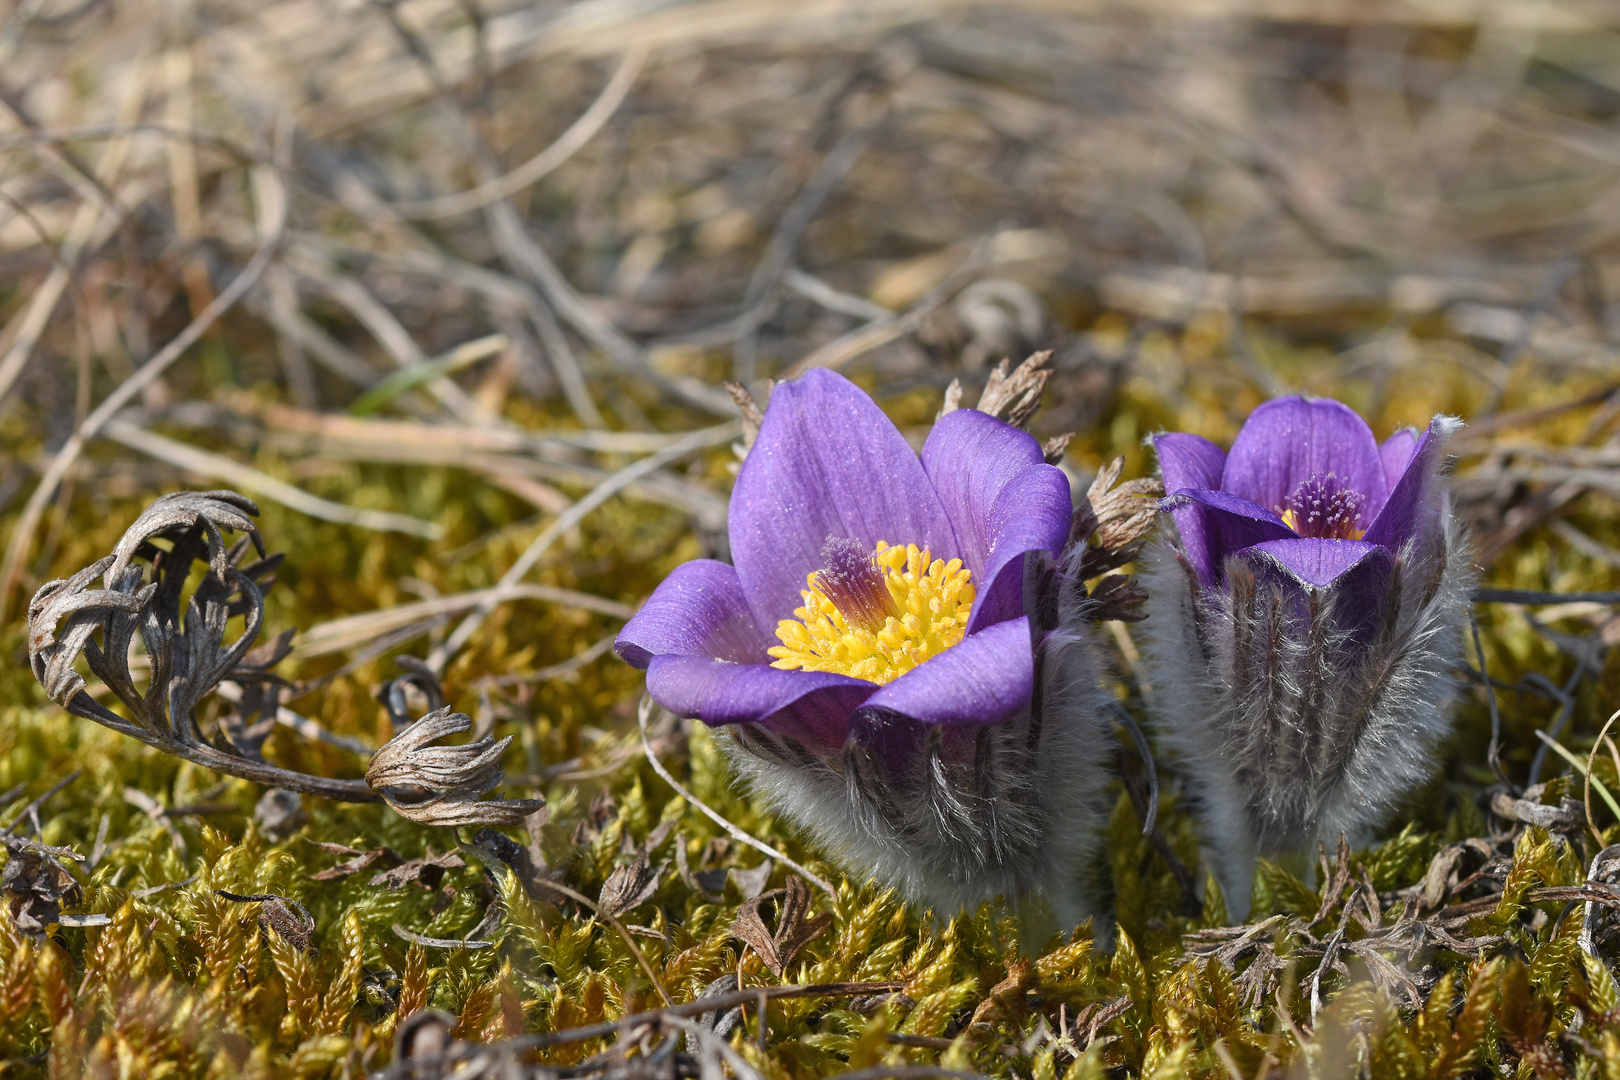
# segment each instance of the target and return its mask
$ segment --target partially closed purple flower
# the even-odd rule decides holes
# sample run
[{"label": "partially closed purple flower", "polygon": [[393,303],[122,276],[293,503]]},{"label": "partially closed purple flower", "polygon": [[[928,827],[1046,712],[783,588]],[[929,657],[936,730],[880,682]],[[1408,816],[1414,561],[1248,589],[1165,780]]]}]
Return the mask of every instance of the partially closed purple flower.
[{"label": "partially closed purple flower", "polygon": [[816,370],[776,388],[731,496],[729,530],[734,565],[700,559],[678,566],[627,625],[615,645],[621,658],[646,670],[649,694],[676,714],[731,728],[734,763],[755,788],[808,831],[850,870],[897,884],[913,899],[945,907],[1043,889],[1063,916],[1083,914],[1076,871],[1089,825],[1095,739],[1107,737],[1092,656],[1080,633],[1033,624],[1028,612],[1056,607],[1026,600],[1027,587],[1066,545],[1073,515],[1068,480],[1028,434],[983,412],[961,408],[940,418],[919,455],[865,393],[835,372]]},{"label": "partially closed purple flower", "polygon": [[1200,436],[1175,432],[1154,437],[1167,497],[1160,504],[1175,522],[1170,542],[1158,552],[1149,582],[1150,673],[1157,722],[1184,761],[1232,916],[1246,914],[1255,857],[1308,850],[1320,839],[1331,849],[1341,832],[1357,840],[1431,771],[1430,750],[1447,729],[1446,707],[1453,692],[1450,668],[1461,647],[1459,630],[1472,571],[1449,511],[1442,472],[1444,443],[1460,422],[1437,415],[1424,433],[1402,429],[1380,445],[1362,417],[1335,400],[1288,397],[1263,404],[1245,423],[1228,454]]}]

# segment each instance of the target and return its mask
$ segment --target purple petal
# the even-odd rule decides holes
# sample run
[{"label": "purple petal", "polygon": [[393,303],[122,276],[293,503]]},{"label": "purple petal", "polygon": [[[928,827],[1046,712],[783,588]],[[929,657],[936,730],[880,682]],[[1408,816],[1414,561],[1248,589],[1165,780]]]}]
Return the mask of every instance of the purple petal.
[{"label": "purple petal", "polygon": [[799,379],[776,386],[759,435],[741,469],[730,501],[730,543],[737,572],[757,625],[772,628],[801,604],[807,576],[821,567],[820,553],[828,537],[851,538],[873,549],[879,540],[930,547],[936,556],[948,559],[962,554],[945,509],[911,447],[869,396],[848,380],[826,369],[812,369]]},{"label": "purple petal", "polygon": [[990,587],[979,593],[966,630],[970,636],[991,625],[1020,616],[1024,610],[1023,583],[1024,555],[1032,551],[1061,552],[1072,524],[1073,508],[1068,478],[1060,469],[1043,463],[1027,467],[1002,489],[986,517],[977,523],[992,539],[984,579]]},{"label": "purple petal", "polygon": [[1068,480],[1061,470],[1046,464],[1039,444],[1029,434],[977,410],[961,409],[946,415],[933,428],[922,451],[922,464],[953,523],[962,553],[978,595],[967,633],[1022,614],[1022,555],[1035,549],[1057,553],[1066,541],[1074,514]]},{"label": "purple petal", "polygon": [[1385,552],[1379,545],[1355,540],[1302,538],[1266,541],[1237,553],[1246,557],[1257,555],[1266,557],[1303,583],[1322,588],[1330,586],[1342,575],[1375,552]]},{"label": "purple petal", "polygon": [[768,663],[767,647],[747,605],[735,568],[706,558],[681,564],[665,579],[621,631],[615,643],[616,654],[635,667],[645,669],[653,656],[667,654],[702,656],[739,663]]},{"label": "purple petal", "polygon": [[1220,489],[1227,454],[1208,439],[1190,433],[1172,432],[1153,436],[1151,441],[1157,455],[1165,491],[1187,489]]},{"label": "purple petal", "polygon": [[757,723],[810,745],[833,749],[844,745],[852,712],[878,688],[874,683],[837,674],[777,669],[765,664],[733,664],[700,656],[654,655],[648,668],[647,687],[655,701],[679,715],[699,719],[710,725]]},{"label": "purple petal", "polygon": [[1440,486],[1438,482],[1445,444],[1451,435],[1462,426],[1458,419],[1437,415],[1416,444],[1408,464],[1385,504],[1367,529],[1363,539],[1397,550],[1416,533],[1439,529]]},{"label": "purple petal", "polygon": [[929,724],[952,725],[988,725],[1002,722],[1030,704],[1034,683],[1033,653],[1028,617],[1019,617],[986,628],[930,659],[872,694],[856,712],[856,732],[880,729],[897,716]]},{"label": "purple petal", "polygon": [[1269,509],[1224,491],[1188,489],[1173,492],[1159,502],[1159,508],[1175,517],[1190,562],[1206,585],[1214,586],[1221,581],[1224,562],[1229,555],[1262,542],[1295,538],[1296,534]]},{"label": "purple petal", "polygon": [[1416,452],[1420,436],[1414,428],[1405,427],[1396,431],[1380,445],[1379,450],[1387,485],[1392,492],[1406,470]]},{"label": "purple petal", "polygon": [[[1184,490],[1219,490],[1226,457],[1225,452],[1208,439],[1188,433],[1164,433],[1151,438],[1158,458],[1164,490],[1169,493]],[[1207,585],[1214,583],[1213,568],[1216,564],[1210,556],[1212,540],[1204,530],[1205,513],[1199,506],[1189,505],[1171,511],[1184,546],[1194,567],[1198,569]]]},{"label": "purple petal", "polygon": [[1308,619],[1313,608],[1310,590],[1320,590],[1314,607],[1333,629],[1347,633],[1352,642],[1363,647],[1371,643],[1388,616],[1386,609],[1395,557],[1386,547],[1361,541],[1330,539],[1297,539],[1262,543],[1237,554],[1255,568],[1258,578],[1292,597],[1297,617]]},{"label": "purple petal", "polygon": [[1220,487],[1260,505],[1280,510],[1299,485],[1317,475],[1336,474],[1343,486],[1365,497],[1360,519],[1364,528],[1383,506],[1389,490],[1377,442],[1363,418],[1338,401],[1291,396],[1267,402],[1253,412],[1240,431],[1227,458]]}]

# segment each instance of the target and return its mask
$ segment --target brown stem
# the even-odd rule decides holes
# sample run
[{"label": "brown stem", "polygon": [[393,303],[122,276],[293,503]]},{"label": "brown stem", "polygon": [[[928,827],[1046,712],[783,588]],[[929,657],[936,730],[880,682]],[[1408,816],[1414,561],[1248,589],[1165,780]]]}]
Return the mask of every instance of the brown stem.
[{"label": "brown stem", "polygon": [[289,770],[227,753],[205,743],[171,740],[134,725],[114,726],[89,711],[71,708],[80,695],[87,695],[82,689],[69,704],[71,711],[172,755],[224,774],[266,785],[342,802],[357,803],[380,803],[384,799],[362,779],[332,779]]}]

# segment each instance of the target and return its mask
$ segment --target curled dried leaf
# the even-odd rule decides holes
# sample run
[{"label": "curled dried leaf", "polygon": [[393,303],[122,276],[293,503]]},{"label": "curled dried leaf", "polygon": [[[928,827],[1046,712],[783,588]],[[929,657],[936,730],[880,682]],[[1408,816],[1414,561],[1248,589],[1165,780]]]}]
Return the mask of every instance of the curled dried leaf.
[{"label": "curled dried leaf", "polygon": [[616,868],[604,884],[599,895],[598,903],[604,913],[616,916],[633,910],[652,898],[670,865],[667,859],[655,868],[650,865],[646,852],[639,851],[632,863]]},{"label": "curled dried leaf", "polygon": [[[348,801],[378,801],[364,783],[315,777],[269,765],[258,756],[263,718],[276,716],[276,678],[268,669],[286,654],[287,635],[254,649],[262,625],[264,593],[273,583],[280,556],[268,557],[253,520],[259,509],[250,499],[231,491],[176,492],[153,501],[124,534],[110,554],[67,578],[47,583],[36,592],[28,610],[29,656],[31,671],[53,700],[72,713],[210,769],[277,787]],[[204,733],[195,714],[199,704],[225,682],[270,690],[212,732]],[[127,719],[91,697],[76,666],[81,658],[126,709]],[[150,664],[142,686],[128,662],[137,633]],[[209,570],[187,595],[192,564],[205,562]],[[236,617],[243,619],[241,633],[227,641],[227,626]],[[244,532],[242,540],[227,546],[226,532]],[[257,561],[245,562],[250,550],[259,554]]]},{"label": "curled dried leaf", "polygon": [[[786,968],[808,944],[823,933],[833,922],[832,914],[825,913],[806,919],[811,903],[810,888],[799,876],[789,876],[784,888],[767,892],[746,901],[741,907],[732,927],[732,934],[751,947],[779,979]],[[767,929],[760,910],[763,903],[779,897],[775,931]]]},{"label": "curled dried leaf", "polygon": [[518,827],[526,816],[544,806],[543,800],[482,800],[482,796],[498,786],[505,774],[499,763],[512,737],[496,741],[487,736],[464,745],[435,745],[439,740],[469,731],[473,722],[469,716],[442,708],[425,715],[374,753],[365,780],[397,813],[421,824],[445,826],[484,825]]},{"label": "curled dried leaf", "polygon": [[[442,881],[447,870],[461,868],[466,865],[463,859],[452,851],[435,857],[430,851],[428,857],[408,860],[393,868],[374,875],[367,883],[373,886],[382,886],[391,889],[400,889],[412,884],[417,884],[430,891],[438,887]],[[387,849],[382,849],[390,855],[397,856]]]},{"label": "curled dried leaf", "polygon": [[[405,861],[399,854],[387,846],[365,851],[317,841],[317,846],[331,853],[351,856],[342,863],[310,875],[311,880],[320,881],[338,880],[371,869],[381,863],[396,866]],[[375,877],[371,883],[378,883]]]}]

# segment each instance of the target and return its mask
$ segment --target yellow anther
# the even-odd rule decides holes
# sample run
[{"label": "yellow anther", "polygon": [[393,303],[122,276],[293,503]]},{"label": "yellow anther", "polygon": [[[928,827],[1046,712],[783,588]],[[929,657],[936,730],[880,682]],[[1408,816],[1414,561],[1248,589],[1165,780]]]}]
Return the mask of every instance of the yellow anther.
[{"label": "yellow anther", "polygon": [[[1301,535],[1305,535],[1296,512],[1293,508],[1286,508],[1280,515],[1281,520],[1292,530]],[[1352,525],[1341,526],[1333,535],[1340,539],[1361,540],[1365,534],[1365,530],[1356,528]]]},{"label": "yellow anther", "polygon": [[849,619],[822,590],[818,572],[808,576],[807,589],[801,590],[804,606],[793,611],[795,618],[780,620],[776,633],[782,644],[769,650],[775,668],[839,673],[884,685],[963,639],[976,591],[960,559],[940,560],[913,544],[899,546],[879,541],[872,560],[872,574],[880,575],[892,604],[881,626],[859,615]]}]

